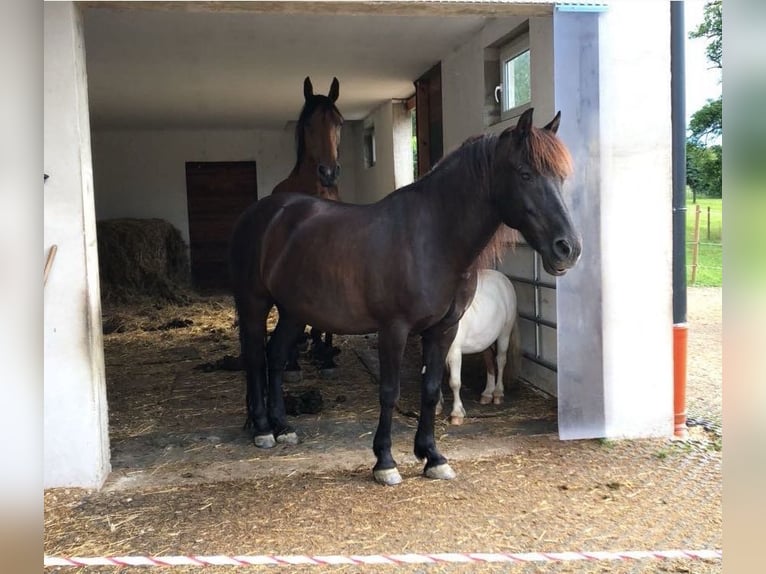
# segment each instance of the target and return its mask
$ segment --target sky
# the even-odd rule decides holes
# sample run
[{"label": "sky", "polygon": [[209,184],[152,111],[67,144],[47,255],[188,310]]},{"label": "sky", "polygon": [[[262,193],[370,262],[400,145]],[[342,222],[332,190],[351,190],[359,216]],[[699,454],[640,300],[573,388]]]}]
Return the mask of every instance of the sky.
[{"label": "sky", "polygon": [[703,38],[699,39],[688,39],[688,33],[697,28],[703,21],[705,0],[685,0],[684,18],[687,35],[685,50],[686,102],[687,120],[710,99],[716,99],[721,93],[720,70],[713,68],[711,63],[707,60],[705,52],[707,44],[707,40]]}]

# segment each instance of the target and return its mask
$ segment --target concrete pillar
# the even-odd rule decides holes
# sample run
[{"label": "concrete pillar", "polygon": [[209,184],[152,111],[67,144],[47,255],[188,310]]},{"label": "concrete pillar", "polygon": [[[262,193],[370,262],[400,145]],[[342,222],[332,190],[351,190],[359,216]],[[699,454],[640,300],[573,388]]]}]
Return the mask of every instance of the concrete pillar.
[{"label": "concrete pillar", "polygon": [[[574,156],[576,172],[568,185],[572,214],[583,235],[583,256],[578,266],[557,282],[558,347],[558,416],[560,438],[668,436],[672,431],[671,201],[669,13],[665,4],[614,3],[602,14],[554,12],[554,74],[556,108],[562,110],[561,136]],[[639,37],[650,28],[652,35]]]},{"label": "concrete pillar", "polygon": [[55,2],[44,5],[44,170],[50,177],[44,185],[44,243],[46,251],[54,244],[59,248],[44,291],[44,487],[72,486],[99,488],[110,470],[107,413],[101,317],[86,70],[82,18],[78,7],[73,2]]}]

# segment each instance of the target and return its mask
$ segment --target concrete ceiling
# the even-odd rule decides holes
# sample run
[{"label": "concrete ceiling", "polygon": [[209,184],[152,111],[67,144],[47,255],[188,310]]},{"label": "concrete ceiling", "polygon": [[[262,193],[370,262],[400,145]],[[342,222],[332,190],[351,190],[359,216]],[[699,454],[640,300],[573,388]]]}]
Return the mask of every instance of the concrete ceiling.
[{"label": "concrete ceiling", "polygon": [[296,119],[303,101],[303,78],[310,75],[316,92],[327,93],[333,75],[340,80],[339,108],[347,119],[361,119],[384,100],[410,97],[414,92],[413,81],[483,27],[495,15],[477,12],[434,15],[434,11],[352,13],[345,11],[310,11],[305,3],[284,3],[298,9],[275,11],[203,9],[208,3],[197,4],[193,9],[154,5],[154,9],[138,8],[136,4],[86,3],[84,15],[91,122],[94,128],[153,128],[162,127],[211,128],[281,128]]}]

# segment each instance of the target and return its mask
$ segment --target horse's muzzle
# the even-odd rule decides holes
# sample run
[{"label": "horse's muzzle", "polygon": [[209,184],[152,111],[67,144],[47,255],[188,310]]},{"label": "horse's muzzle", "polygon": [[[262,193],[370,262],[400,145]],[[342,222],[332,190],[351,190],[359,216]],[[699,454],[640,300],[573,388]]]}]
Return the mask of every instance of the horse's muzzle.
[{"label": "horse's muzzle", "polygon": [[325,165],[318,165],[318,174],[321,184],[325,187],[330,187],[334,186],[337,182],[340,172],[340,165],[336,164],[333,168]]},{"label": "horse's muzzle", "polygon": [[579,236],[571,239],[562,237],[553,241],[551,248],[551,258],[543,257],[543,266],[548,273],[555,276],[560,276],[564,274],[578,262],[583,248]]}]

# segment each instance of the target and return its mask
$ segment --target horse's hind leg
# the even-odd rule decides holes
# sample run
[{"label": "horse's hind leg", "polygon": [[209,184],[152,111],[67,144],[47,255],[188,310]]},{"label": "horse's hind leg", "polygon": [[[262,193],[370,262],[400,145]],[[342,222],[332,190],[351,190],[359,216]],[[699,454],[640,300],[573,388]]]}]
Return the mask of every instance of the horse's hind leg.
[{"label": "horse's hind leg", "polygon": [[332,333],[326,332],[324,337],[323,352],[320,367],[320,376],[324,378],[332,378],[335,376],[335,372],[337,365],[334,360],[336,354],[336,350],[333,346],[332,341]]},{"label": "horse's hind leg", "polygon": [[380,382],[379,389],[380,411],[379,422],[373,441],[373,451],[377,459],[373,472],[374,481],[390,486],[398,484],[402,481],[391,452],[391,431],[393,411],[399,397],[400,385],[400,370],[408,334],[408,329],[400,325],[395,325],[379,332],[378,346],[380,369]]},{"label": "horse's hind leg", "polygon": [[447,362],[449,374],[449,385],[453,394],[453,405],[450,417],[450,424],[459,425],[463,423],[466,413],[460,397],[462,360],[462,351],[458,348],[451,348],[447,357]]},{"label": "horse's hind leg", "polygon": [[239,327],[241,352],[246,372],[246,398],[247,416],[245,428],[251,432],[255,446],[269,448],[276,444],[267,417],[265,401],[266,375],[266,353],[265,349],[266,327],[266,318],[272,305],[269,301],[247,302],[237,301],[237,308],[239,319]]},{"label": "horse's hind leg", "polygon": [[300,382],[302,379],[302,375],[299,360],[299,347],[300,341],[296,339],[296,343],[290,346],[288,353],[288,358],[284,373],[283,375],[284,381],[291,382]]},{"label": "horse's hind leg", "polygon": [[292,444],[297,444],[298,440],[295,430],[287,423],[283,392],[283,375],[290,348],[294,346],[304,328],[303,324],[290,319],[280,310],[280,317],[275,330],[271,337],[267,346],[268,366],[268,388],[267,403],[268,419],[277,442]]},{"label": "horse's hind leg", "polygon": [[318,364],[320,377],[328,379],[334,377],[337,366],[334,360],[334,356],[338,350],[333,348],[332,343],[332,334],[328,332],[324,333],[324,340],[320,330],[312,327],[311,331],[312,347],[312,359]]},{"label": "horse's hind leg", "polygon": [[421,397],[420,416],[415,439],[414,454],[418,459],[427,461],[424,470],[425,475],[430,478],[445,479],[451,479],[455,477],[455,473],[447,463],[447,459],[437,450],[434,434],[435,408],[438,401],[440,387],[444,372],[446,360],[446,356],[457,331],[458,323],[446,328],[438,326],[423,333],[422,339],[423,349],[423,363],[425,367],[421,384]]},{"label": "horse's hind leg", "polygon": [[496,358],[496,383],[495,388],[492,394],[493,404],[499,405],[503,403],[504,399],[504,384],[503,380],[505,367],[506,367],[508,351],[511,337],[510,328],[501,333],[500,337],[497,341]]},{"label": "horse's hind leg", "polygon": [[490,404],[493,399],[493,394],[495,390],[497,378],[496,363],[495,359],[496,353],[495,345],[494,344],[481,353],[485,364],[486,372],[486,382],[485,387],[480,396],[480,404]]}]

